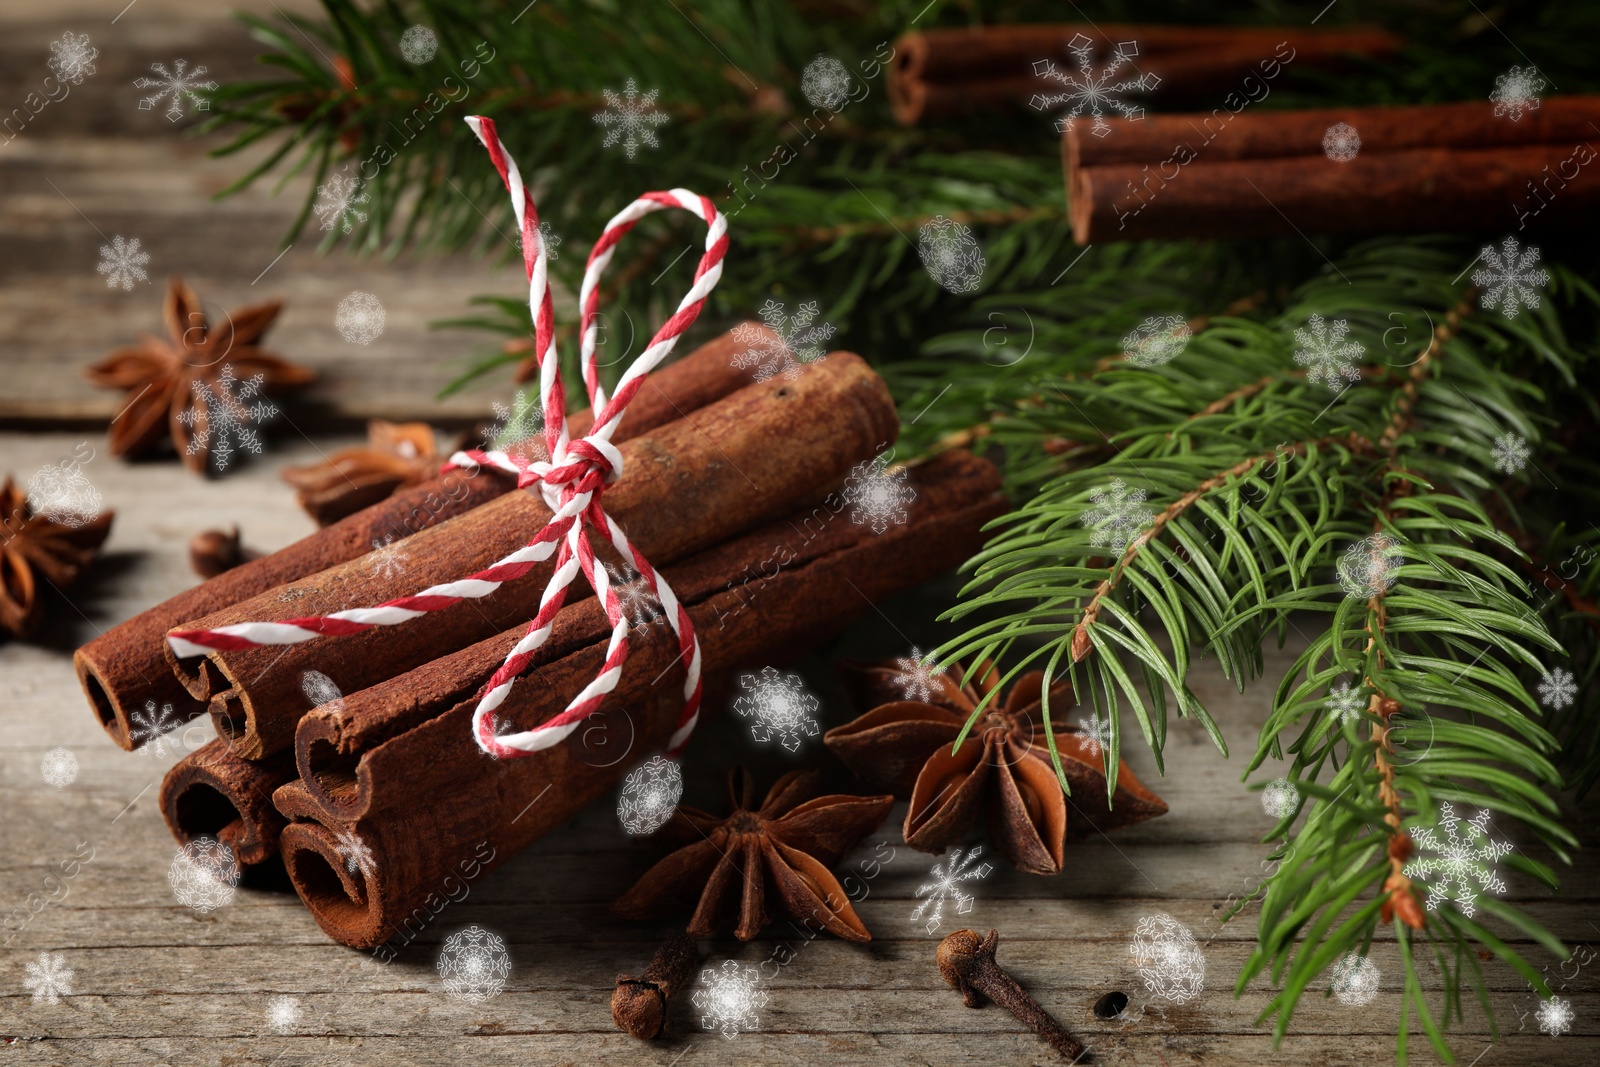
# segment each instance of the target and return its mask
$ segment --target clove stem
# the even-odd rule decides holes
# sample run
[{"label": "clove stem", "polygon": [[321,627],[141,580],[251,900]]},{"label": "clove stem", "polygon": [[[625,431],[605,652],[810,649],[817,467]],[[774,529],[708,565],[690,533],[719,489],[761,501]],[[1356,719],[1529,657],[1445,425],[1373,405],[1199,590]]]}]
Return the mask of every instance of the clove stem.
[{"label": "clove stem", "polygon": [[664,1036],[668,1028],[668,1004],[674,993],[691,982],[700,961],[700,954],[694,940],[681,933],[668,938],[656,951],[642,977],[619,975],[611,1004],[613,1018],[618,1028],[636,1038],[649,1040]]},{"label": "clove stem", "polygon": [[946,937],[939,946],[935,956],[941,973],[947,982],[962,994],[964,1003],[969,1007],[980,1007],[986,998],[1006,1009],[1039,1035],[1067,1060],[1075,1062],[1085,1053],[1084,1046],[1028,994],[995,960],[999,934],[994,929],[982,940],[973,930],[959,930]]}]

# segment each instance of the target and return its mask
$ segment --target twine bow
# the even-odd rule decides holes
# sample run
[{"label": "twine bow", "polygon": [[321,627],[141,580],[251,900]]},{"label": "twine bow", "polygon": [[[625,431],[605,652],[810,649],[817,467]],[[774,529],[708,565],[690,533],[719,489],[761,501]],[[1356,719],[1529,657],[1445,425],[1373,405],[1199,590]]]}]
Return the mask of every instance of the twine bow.
[{"label": "twine bow", "polygon": [[[371,607],[276,622],[251,622],[203,630],[174,630],[167,636],[174,653],[182,658],[221,649],[301,642],[325,635],[357,633],[376,625],[395,625],[468,599],[486,596],[554,555],[555,568],[527,631],[487,683],[474,712],[472,730],[479,746],[492,756],[515,759],[563,741],[615,689],[628,656],[630,624],[604,565],[597,563],[589,531],[602,531],[620,556],[630,561],[661,605],[687,663],[683,708],[667,747],[670,756],[680,753],[696,723],[701,695],[701,653],[690,618],[668,585],[601,506],[605,489],[623,474],[623,456],[610,440],[646,375],[666,358],[695,319],[720,277],[727,247],[726,222],[708,199],[685,189],[647,192],[610,219],[590,255],[579,295],[581,372],[596,417],[588,435],[571,440],[553,328],[553,308],[536,208],[517,167],[505,152],[492,119],[476,116],[465,120],[485,146],[511,197],[529,280],[548,461],[497,451],[463,451],[451,456],[451,466],[486,465],[515,474],[519,488],[537,485],[553,517],[527,544],[475,574]],[[669,208],[687,209],[708,224],[705,248],[690,289],[674,313],[619,380],[614,396],[606,396],[595,357],[600,277],[622,237],[645,215]],[[500,735],[494,715],[535,653],[549,637],[567,590],[581,568],[613,628],[602,670],[558,715],[530,731]]]}]

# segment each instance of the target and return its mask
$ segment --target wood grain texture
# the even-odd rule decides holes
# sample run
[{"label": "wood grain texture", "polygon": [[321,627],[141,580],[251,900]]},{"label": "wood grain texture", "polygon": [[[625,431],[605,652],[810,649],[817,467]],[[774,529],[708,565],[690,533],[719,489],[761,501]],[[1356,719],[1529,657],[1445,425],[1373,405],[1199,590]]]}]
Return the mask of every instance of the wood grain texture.
[{"label": "wood grain texture", "polygon": [[[787,966],[767,963],[769,1001],[758,1030],[731,1041],[704,1031],[687,1000],[675,1005],[676,1039],[647,1047],[614,1031],[608,1005],[616,973],[638,971],[670,926],[619,921],[606,908],[654,859],[650,845],[626,839],[605,799],[477,884],[389,963],[330,944],[291,892],[243,885],[226,908],[201,916],[176,903],[166,877],[176,847],[155,805],[161,774],[183,753],[212,739],[209,727],[196,722],[168,738],[176,750],[160,757],[122,752],[106,739],[78,692],[68,654],[74,641],[192,583],[185,559],[187,537],[199,527],[240,521],[247,543],[276,548],[310,529],[274,469],[315,455],[306,444],[274,451],[225,480],[203,483],[174,464],[93,462],[86,470],[118,513],[103,571],[93,573],[38,646],[0,645],[0,1039],[15,1064],[662,1064],[1054,1064],[1053,1053],[997,1009],[966,1010],[933,968],[934,937],[907,921],[932,859],[902,845],[899,807],[840,869],[865,887],[857,909],[876,939],[860,947],[805,934],[780,922],[754,942],[702,942],[710,963],[731,957],[756,966],[793,952]],[[1254,939],[1253,911],[1226,925],[1219,919],[1230,897],[1246,891],[1268,850],[1257,840],[1271,822],[1238,779],[1240,759],[1224,760],[1197,727],[1181,721],[1173,724],[1164,779],[1140,747],[1126,753],[1136,772],[1171,804],[1171,814],[1129,831],[1072,845],[1065,872],[1047,880],[1000,869],[975,887],[976,903],[962,924],[1001,930],[1000,960],[1091,1047],[1095,1063],[1125,1065],[1374,1064],[1392,1062],[1399,962],[1386,939],[1373,952],[1384,978],[1379,999],[1362,1010],[1313,994],[1304,998],[1291,1035],[1278,1050],[1254,1020],[1271,996],[1260,982],[1236,1000],[1230,989]],[[1461,1064],[1577,1067],[1600,1059],[1600,961],[1563,976],[1552,960],[1549,974],[1576,1010],[1573,1032],[1557,1040],[1538,1034],[1532,993],[1508,968],[1487,966],[1501,1037],[1493,1040],[1475,1002],[1451,1031]],[[1094,1019],[1092,1002],[1114,988],[1145,999],[1125,947],[1139,918],[1160,910],[1189,924],[1207,954],[1206,993],[1192,1006],[1152,1006],[1127,1027]],[[825,726],[851,717],[828,664],[836,657],[882,657],[939,639],[928,623],[952,591],[947,583],[890,601],[803,670],[824,699]],[[442,938],[474,922],[504,936],[514,961],[506,992],[473,1008],[445,997],[433,964]],[[1509,895],[1571,944],[1600,945],[1600,856],[1589,850],[1564,870],[1560,898],[1513,874]],[[688,754],[689,801],[715,808],[724,765],[749,761],[763,781],[795,762],[752,745],[738,718],[713,714]],[[1265,686],[1239,697],[1210,665],[1201,665],[1195,685],[1238,752],[1248,747],[1267,710]],[[26,963],[48,950],[74,970],[73,995],[56,1005],[33,1005],[23,987]],[[22,473],[71,454],[76,436],[0,434],[6,465]],[[81,764],[76,782],[59,792],[42,782],[38,761],[54,746],[71,748]],[[29,917],[29,895],[62,895],[50,877],[82,841],[94,854],[65,885],[65,897]],[[302,1018],[292,1034],[274,1034],[266,1019],[268,1001],[281,993],[299,998]],[[870,882],[858,873],[882,841],[895,855]],[[1592,816],[1574,823],[1587,844],[1600,839]],[[1268,654],[1269,673],[1286,665],[1293,647]]]}]

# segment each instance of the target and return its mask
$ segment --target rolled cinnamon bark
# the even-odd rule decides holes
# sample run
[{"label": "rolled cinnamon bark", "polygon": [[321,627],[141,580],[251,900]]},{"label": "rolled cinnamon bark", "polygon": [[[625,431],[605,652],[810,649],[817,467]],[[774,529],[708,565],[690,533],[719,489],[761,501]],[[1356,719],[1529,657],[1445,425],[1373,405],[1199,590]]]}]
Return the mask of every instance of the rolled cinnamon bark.
[{"label": "rolled cinnamon bark", "polygon": [[[280,550],[227,571],[116,626],[79,648],[74,655],[75,669],[90,706],[114,742],[128,750],[135,746],[130,717],[148,702],[172,705],[171,722],[187,721],[206,711],[207,700],[190,695],[175,677],[164,654],[166,632],[185,621],[200,618],[277,587],[370,552],[374,542],[428,528],[505,494],[514,482],[496,471],[472,475],[457,471],[400,492]],[[728,333],[651,375],[635,398],[615,437],[616,442],[645,433],[741,388],[750,382],[749,372],[732,366],[732,357],[750,346]],[[588,428],[593,418],[587,410],[571,416],[575,434]]]},{"label": "rolled cinnamon bark", "polygon": [[159,806],[172,832],[180,844],[208,835],[230,846],[242,867],[252,867],[279,860],[279,836],[287,819],[272,805],[273,792],[296,776],[295,763],[287,752],[263,761],[244,760],[231,752],[223,739],[215,739],[170,767],[159,792]]},{"label": "rolled cinnamon bark", "polygon": [[[615,786],[632,761],[613,760],[598,766],[585,750],[582,731],[529,758],[498,762],[481,753],[469,730],[475,699],[471,697],[367,753],[371,795],[405,799],[354,823],[328,817],[300,781],[278,791],[283,808],[297,817],[282,833],[282,850],[292,882],[324,930],[340,943],[369,948],[405,933],[457,885],[493,868]],[[871,607],[872,602],[953,567],[982,545],[982,526],[1006,508],[992,465],[954,450],[911,472],[917,499],[907,507],[908,522],[878,535],[841,517],[825,525],[815,539],[833,547],[814,555],[794,544],[794,560],[776,566],[760,557],[778,544],[765,532],[708,554],[698,563],[725,570],[722,585],[687,609],[700,637],[706,672],[785,660]],[[667,626],[651,626],[634,641],[619,684],[602,711],[632,723],[635,755],[659,749],[672,733],[681,704],[682,665],[675,639]],[[604,639],[542,667],[515,688],[496,714],[524,730],[555,715],[604,663]],[[356,834],[374,858],[367,868],[349,863],[339,834]]]},{"label": "rolled cinnamon bark", "polygon": [[[605,493],[604,506],[638,550],[658,566],[706,548],[795,507],[891,442],[899,431],[894,405],[880,377],[857,355],[840,351],[805,367],[797,379],[756,383],[623,446],[624,473]],[[482,598],[466,600],[397,625],[291,645],[223,650],[173,663],[192,695],[210,700],[218,733],[249,759],[291,746],[297,721],[315,704],[300,689],[303,674],[316,669],[345,693],[355,692],[516,625],[534,616],[553,565],[553,558]],[[353,560],[184,625],[189,629],[209,629],[247,621],[313,616],[380,603],[477,572],[528,542],[547,522],[551,513],[535,493],[518,491],[403,541],[405,562],[399,573]]]}]

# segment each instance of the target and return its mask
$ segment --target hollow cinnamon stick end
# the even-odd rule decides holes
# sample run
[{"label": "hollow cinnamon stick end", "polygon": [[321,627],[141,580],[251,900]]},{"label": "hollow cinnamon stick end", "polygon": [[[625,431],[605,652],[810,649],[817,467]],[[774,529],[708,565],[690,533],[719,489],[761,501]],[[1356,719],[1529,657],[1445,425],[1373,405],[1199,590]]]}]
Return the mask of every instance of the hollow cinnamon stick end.
[{"label": "hollow cinnamon stick end", "polygon": [[271,804],[272,791],[293,775],[293,763],[282,758],[257,764],[234,756],[222,740],[214,740],[173,765],[163,780],[157,802],[175,839],[183,844],[206,835],[227,844],[242,867],[254,867],[277,860],[279,837],[286,821]]},{"label": "hollow cinnamon stick end", "polygon": [[390,931],[382,921],[382,885],[370,880],[361,865],[348,863],[335,831],[314,822],[291,822],[282,832],[280,848],[289,877],[295,889],[321,929],[337,942],[353,948],[374,949],[389,939]]}]

